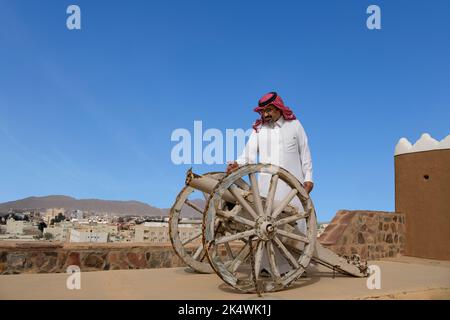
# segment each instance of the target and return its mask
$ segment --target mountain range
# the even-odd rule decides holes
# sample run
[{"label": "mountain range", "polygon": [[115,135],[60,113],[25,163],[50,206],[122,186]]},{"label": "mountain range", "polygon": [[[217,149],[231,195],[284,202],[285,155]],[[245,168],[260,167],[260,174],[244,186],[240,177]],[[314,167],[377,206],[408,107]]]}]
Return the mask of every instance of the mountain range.
[{"label": "mountain range", "polygon": [[[168,216],[169,214],[170,208],[160,208],[154,207],[146,203],[137,201],[119,201],[111,200],[89,199],[76,199],[72,197],[60,195],[49,195],[51,196],[35,197],[30,197],[14,201],[0,203],[0,214],[8,213],[10,209],[14,209],[29,210],[34,209],[39,210],[53,208],[64,208],[67,210],[77,210],[93,212],[106,212],[118,215],[154,216]],[[182,216],[190,217],[196,215],[195,211],[186,205]],[[204,205],[204,201],[199,199],[193,201],[202,208]]]},{"label": "mountain range", "polygon": [[[34,197],[30,197],[14,201],[0,203],[0,216],[7,214],[10,209],[31,210],[38,210],[54,208],[64,208],[67,210],[77,210],[102,213],[106,212],[120,216],[130,215],[135,216],[169,216],[170,208],[160,208],[154,207],[146,203],[137,201],[121,201],[111,200],[89,199],[76,199],[72,197],[60,195],[49,195],[51,196]],[[182,210],[182,217],[189,218],[201,218],[200,213],[185,204]],[[205,200],[201,199],[193,199],[190,201],[202,209],[205,207]],[[330,222],[318,222],[321,224]]]}]

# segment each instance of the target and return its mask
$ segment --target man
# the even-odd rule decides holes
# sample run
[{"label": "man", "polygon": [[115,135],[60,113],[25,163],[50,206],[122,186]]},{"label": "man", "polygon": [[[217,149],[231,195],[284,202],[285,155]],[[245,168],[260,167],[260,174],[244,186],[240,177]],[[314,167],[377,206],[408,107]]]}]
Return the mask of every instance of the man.
[{"label": "man", "polygon": [[241,165],[252,163],[256,163],[258,153],[260,163],[268,163],[280,166],[284,168],[294,175],[304,186],[305,190],[310,193],[314,186],[312,175],[312,163],[307,136],[300,122],[295,116],[289,107],[285,106],[283,101],[279,95],[275,92],[270,92],[262,97],[254,111],[259,113],[261,118],[255,121],[253,126],[253,130],[241,156],[233,163],[228,165],[227,172],[234,170]]},{"label": "man", "polygon": [[[295,116],[289,107],[285,106],[283,101],[279,95],[275,92],[270,92],[262,97],[254,111],[260,114],[260,118],[256,120],[253,126],[253,130],[245,147],[243,152],[236,161],[227,166],[227,172],[233,171],[242,165],[250,163],[257,163],[258,154],[260,163],[270,163],[281,167],[285,169],[295,176],[303,185],[308,194],[311,192],[314,186],[312,174],[312,163],[307,136],[300,122]],[[258,183],[261,196],[267,196],[270,181],[270,175],[264,173],[260,173]],[[275,200],[281,200],[288,194],[291,189],[283,181],[279,181],[275,195]],[[306,224],[304,219],[297,222],[297,227],[302,233],[306,233]],[[296,206],[302,211],[303,207],[299,200],[296,196],[290,204]],[[288,263],[280,262],[280,272],[287,271],[288,267]],[[263,268],[268,265],[266,256],[263,263]]]}]

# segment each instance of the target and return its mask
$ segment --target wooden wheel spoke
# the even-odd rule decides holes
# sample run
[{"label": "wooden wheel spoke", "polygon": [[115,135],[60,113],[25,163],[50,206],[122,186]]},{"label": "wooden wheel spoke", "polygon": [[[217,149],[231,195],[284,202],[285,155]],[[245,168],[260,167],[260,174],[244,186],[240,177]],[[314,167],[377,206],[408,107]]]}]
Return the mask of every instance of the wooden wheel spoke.
[{"label": "wooden wheel spoke", "polygon": [[276,174],[271,177],[269,190],[267,196],[266,201],[266,205],[265,214],[268,216],[270,216],[272,212],[273,203],[279,177],[277,174]]},{"label": "wooden wheel spoke", "polygon": [[260,195],[259,188],[255,173],[250,173],[249,175],[249,179],[251,183],[251,188],[253,196],[253,201],[254,201],[257,213],[260,216],[264,215],[264,212],[262,202]]},{"label": "wooden wheel spoke", "polygon": [[284,236],[291,239],[300,241],[305,243],[309,243],[309,239],[307,237],[299,235],[295,233],[289,232],[281,229],[277,229],[276,232],[278,234],[282,236]]},{"label": "wooden wheel spoke", "polygon": [[205,249],[206,250],[202,250],[200,259],[198,260],[201,262],[204,260],[207,254],[207,250]]},{"label": "wooden wheel spoke", "polygon": [[272,241],[267,241],[266,244],[266,249],[268,257],[270,267],[272,275],[274,276],[276,281],[279,282],[280,280],[280,273],[277,265],[275,259],[275,253]]},{"label": "wooden wheel spoke", "polygon": [[256,279],[260,278],[259,277],[259,273],[262,261],[263,252],[264,248],[264,241],[258,241],[255,252],[254,258],[254,262]]},{"label": "wooden wheel spoke", "polygon": [[198,238],[202,235],[202,232],[197,232],[197,233],[193,235],[193,236],[182,241],[182,244],[183,246],[190,242],[191,242]]},{"label": "wooden wheel spoke", "polygon": [[[225,218],[227,218],[239,223],[252,227],[256,226],[255,225],[255,222],[247,219],[243,217],[238,216],[237,214],[240,210],[240,208],[243,208],[239,205],[237,205],[230,211],[219,210],[218,209],[217,214]],[[234,209],[238,208],[237,209],[237,210]]]},{"label": "wooden wheel spoke", "polygon": [[236,258],[235,257],[233,253],[229,244],[230,243],[225,243],[225,246],[227,253],[231,258],[232,259]]},{"label": "wooden wheel spoke", "polygon": [[259,217],[258,216],[257,214],[247,201],[247,200],[243,198],[243,197],[236,186],[235,185],[231,185],[229,188],[229,190],[244,209],[250,213],[255,220]]},{"label": "wooden wheel spoke", "polygon": [[200,208],[195,204],[189,200],[186,200],[185,203],[186,204],[198,212],[203,215],[203,210]]},{"label": "wooden wheel spoke", "polygon": [[216,245],[223,243],[228,242],[235,240],[246,238],[248,237],[256,234],[256,231],[252,229],[253,230],[249,230],[242,232],[238,233],[227,236],[224,236],[214,241]]},{"label": "wooden wheel spoke", "polygon": [[298,262],[292,255],[279,238],[275,236],[274,239],[275,243],[280,250],[281,253],[288,261],[294,268],[299,268],[299,266],[300,266]]},{"label": "wooden wheel spoke", "polygon": [[292,189],[289,194],[285,197],[274,211],[273,210],[272,217],[274,219],[278,218],[277,217],[283,210],[291,201],[298,192],[298,190],[296,189]]},{"label": "wooden wheel spoke", "polygon": [[240,179],[236,181],[235,184],[242,189],[246,191],[250,191],[250,187],[244,180]]},{"label": "wooden wheel spoke", "polygon": [[249,243],[248,243],[244,245],[244,246],[239,252],[237,255],[228,267],[228,270],[233,273],[234,273],[241,264],[249,257],[250,253],[250,247]]},{"label": "wooden wheel spoke", "polygon": [[197,249],[195,253],[194,253],[192,257],[195,261],[196,260],[198,259],[200,255],[204,250],[203,244],[201,244]]},{"label": "wooden wheel spoke", "polygon": [[300,219],[303,219],[309,216],[309,214],[307,213],[299,213],[279,220],[274,223],[275,226],[279,226],[296,221]]}]

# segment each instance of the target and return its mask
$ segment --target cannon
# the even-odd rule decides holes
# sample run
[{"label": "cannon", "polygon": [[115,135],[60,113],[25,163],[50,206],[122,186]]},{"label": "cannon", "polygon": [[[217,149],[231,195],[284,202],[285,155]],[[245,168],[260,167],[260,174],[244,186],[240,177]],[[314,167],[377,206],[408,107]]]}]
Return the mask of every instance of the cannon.
[{"label": "cannon", "polygon": [[[177,255],[189,266],[197,272],[206,273],[215,273],[226,283],[243,292],[261,293],[283,290],[300,278],[311,262],[322,265],[344,275],[356,277],[366,277],[368,273],[367,263],[364,264],[358,256],[347,257],[339,255],[321,245],[317,240],[316,214],[311,198],[297,179],[285,169],[271,164],[246,164],[228,174],[221,172],[213,172],[201,175],[193,173],[191,169],[187,172],[185,186],[178,195],[170,211],[169,226],[170,239]],[[265,175],[270,182],[267,190],[261,190],[257,180],[259,175]],[[279,199],[275,196],[280,183],[288,190],[283,198]],[[298,221],[303,221],[305,226],[302,231],[297,226]],[[292,205],[294,197],[298,199],[301,206]],[[204,201],[197,199],[200,194]],[[183,228],[192,232],[182,232]]]}]

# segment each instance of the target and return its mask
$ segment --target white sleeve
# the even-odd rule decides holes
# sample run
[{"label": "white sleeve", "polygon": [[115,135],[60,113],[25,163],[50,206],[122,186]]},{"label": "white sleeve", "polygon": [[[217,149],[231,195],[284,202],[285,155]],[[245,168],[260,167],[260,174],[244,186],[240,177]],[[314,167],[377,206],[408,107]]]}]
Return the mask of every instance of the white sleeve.
[{"label": "white sleeve", "polygon": [[252,130],[248,141],[244,148],[243,152],[241,154],[236,161],[239,165],[252,164],[256,163],[257,161],[258,143],[258,139],[257,134],[255,130]]},{"label": "white sleeve", "polygon": [[301,160],[302,170],[304,176],[304,180],[307,181],[313,182],[313,172],[311,155],[310,150],[308,144],[308,139],[304,129],[300,122],[298,120],[298,125],[297,132],[299,147],[300,156]]}]

